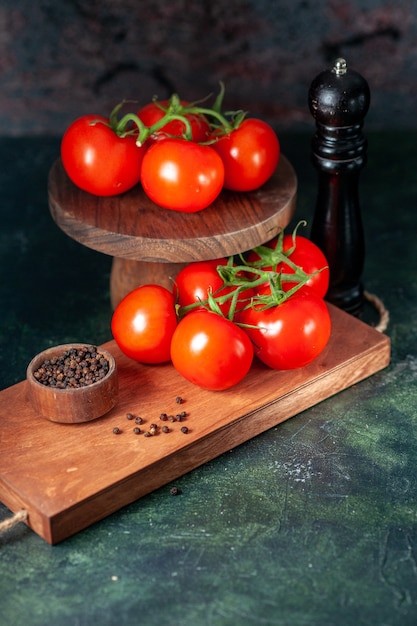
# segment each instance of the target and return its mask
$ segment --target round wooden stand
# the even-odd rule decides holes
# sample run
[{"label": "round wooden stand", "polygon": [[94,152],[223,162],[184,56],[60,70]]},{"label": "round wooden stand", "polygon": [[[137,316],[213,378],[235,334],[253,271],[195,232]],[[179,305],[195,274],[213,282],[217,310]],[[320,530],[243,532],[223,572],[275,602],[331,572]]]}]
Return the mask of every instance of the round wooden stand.
[{"label": "round wooden stand", "polygon": [[184,213],[168,210],[155,205],[144,193],[140,185],[125,194],[113,197],[96,197],[81,190],[70,181],[59,158],[52,167],[49,176],[49,207],[53,218],[59,227],[69,236],[84,245],[113,257],[110,286],[111,300],[113,308],[130,291],[141,284],[156,283],[171,288],[174,279],[182,267],[191,262],[226,257],[246,251],[271,239],[290,222],[295,209],[297,186],[297,178],[293,168],[285,156],[281,156],[277,170],[271,179],[261,188],[253,192],[241,193],[224,190],[211,206],[197,213]]}]

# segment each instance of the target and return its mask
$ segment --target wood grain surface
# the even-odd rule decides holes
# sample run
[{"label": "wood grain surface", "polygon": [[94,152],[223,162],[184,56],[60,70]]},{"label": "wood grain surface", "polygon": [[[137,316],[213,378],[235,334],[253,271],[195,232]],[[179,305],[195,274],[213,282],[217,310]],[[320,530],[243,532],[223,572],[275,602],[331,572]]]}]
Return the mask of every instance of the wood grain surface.
[{"label": "wood grain surface", "polygon": [[162,208],[153,203],[143,191],[140,185],[120,196],[102,198],[86,193],[74,185],[67,176],[59,159],[52,166],[49,176],[49,205],[52,216],[59,227],[71,237],[86,246],[112,256],[144,262],[167,262],[177,263],[220,258],[248,250],[273,238],[280,228],[285,227],[292,217],[296,204],[297,179],[294,169],[287,159],[282,155],[276,171],[270,180],[258,190],[248,193],[241,193],[224,190],[212,205],[197,213],[183,213]]},{"label": "wood grain surface", "polygon": [[[169,364],[161,366],[146,366],[135,363],[122,355],[113,341],[102,346],[115,356],[119,377],[119,400],[117,406],[102,418],[82,424],[57,424],[44,419],[35,413],[28,402],[26,380],[0,392],[0,500],[13,512],[23,509],[29,513],[27,524],[49,543],[56,544],[130,503],[270,428],[386,367],[390,359],[390,341],[388,337],[339,309],[329,306],[333,325],[331,339],[324,352],[309,366],[291,371],[272,371],[256,361],[247,377],[237,386],[224,392],[208,392],[183,380]],[[133,434],[134,423],[126,419],[127,411],[143,417],[142,431],[148,430],[151,422],[159,425],[157,435],[147,437]],[[183,410],[188,414],[183,422],[168,423],[172,432],[161,433],[160,413],[175,414]],[[181,405],[176,403],[176,396],[184,398]],[[112,433],[115,426],[121,430],[120,435]],[[180,432],[183,425],[189,429],[187,433]]]}]

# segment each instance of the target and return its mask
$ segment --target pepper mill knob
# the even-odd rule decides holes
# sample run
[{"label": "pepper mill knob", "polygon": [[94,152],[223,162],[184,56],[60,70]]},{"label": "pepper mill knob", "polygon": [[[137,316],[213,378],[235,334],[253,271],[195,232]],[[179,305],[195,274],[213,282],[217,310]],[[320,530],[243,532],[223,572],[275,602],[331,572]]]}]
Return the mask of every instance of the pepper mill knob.
[{"label": "pepper mill knob", "polygon": [[348,68],[345,60],[340,58],[334,62],[334,67],[319,74],[311,84],[308,97],[310,111],[316,122],[316,131],[311,143],[312,161],[318,172],[318,192],[310,237],[322,250],[328,259],[330,271],[330,281],[327,300],[350,313],[360,316],[363,305],[363,287],[361,282],[365,253],[364,236],[359,202],[358,185],[359,173],[366,163],[367,142],[362,132],[363,123],[370,105],[370,90],[367,82],[360,74]]}]

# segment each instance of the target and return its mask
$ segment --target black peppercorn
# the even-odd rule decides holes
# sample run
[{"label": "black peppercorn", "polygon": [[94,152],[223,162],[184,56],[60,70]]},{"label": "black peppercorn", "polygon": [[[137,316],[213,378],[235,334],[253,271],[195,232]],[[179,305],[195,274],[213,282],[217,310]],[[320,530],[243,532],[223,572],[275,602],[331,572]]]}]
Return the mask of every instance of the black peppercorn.
[{"label": "black peppercorn", "polygon": [[181,490],[177,487],[175,486],[170,489],[170,494],[174,496],[180,495],[181,494]]},{"label": "black peppercorn", "polygon": [[187,426],[183,426],[182,428],[181,426],[181,432],[185,434],[189,433],[188,432],[188,428]]},{"label": "black peppercorn", "polygon": [[141,433],[141,429],[139,427],[135,427],[133,430],[134,433],[137,434],[137,435]]},{"label": "black peppercorn", "polygon": [[63,352],[61,356],[50,359],[46,359],[34,373],[34,378],[43,385],[61,389],[83,387],[94,383],[105,377],[109,371],[109,363],[107,359],[97,353],[97,348],[93,346],[83,346],[78,348],[71,348]]},{"label": "black peppercorn", "polygon": [[116,428],[113,428],[113,433],[116,434],[120,434],[121,432],[121,431],[118,427],[114,427]]}]

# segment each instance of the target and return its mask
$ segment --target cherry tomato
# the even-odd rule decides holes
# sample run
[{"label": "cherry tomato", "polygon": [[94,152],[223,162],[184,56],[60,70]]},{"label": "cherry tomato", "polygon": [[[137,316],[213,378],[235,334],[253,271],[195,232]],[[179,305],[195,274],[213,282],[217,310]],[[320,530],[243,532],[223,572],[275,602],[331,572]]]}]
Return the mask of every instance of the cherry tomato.
[{"label": "cherry tomato", "polygon": [[[160,121],[164,117],[165,113],[158,105],[166,108],[170,105],[167,99],[158,103],[152,102],[147,104],[138,111],[138,116],[148,128]],[[210,126],[208,121],[203,115],[197,114],[184,114],[189,122],[191,127],[192,140],[197,143],[207,141],[210,134]],[[185,124],[179,120],[172,120],[166,124],[148,139],[149,143],[170,137],[174,137],[183,138],[186,129]],[[189,104],[187,101],[181,100],[181,105],[185,106]]]},{"label": "cherry tomato", "polygon": [[224,177],[224,169],[222,161],[216,152],[210,146],[202,146],[193,142],[180,139],[167,139],[154,143],[145,154],[142,164],[141,182],[145,193],[157,204],[168,209],[190,213],[199,211],[209,206],[216,198],[222,189]]},{"label": "cherry tomato", "polygon": [[102,116],[86,115],[74,121],[67,129],[62,139],[61,146],[61,157],[64,168],[70,179],[81,189],[97,196],[110,196],[120,194],[134,187],[140,180],[142,160],[147,148],[137,146],[134,136],[119,137],[108,125],[108,119]]},{"label": "cherry tomato", "polygon": [[302,367],[313,361],[324,349],[330,337],[331,329],[331,320],[325,301],[312,291],[308,292],[300,290],[280,305],[264,309],[257,307],[247,309],[240,314],[239,321],[250,326],[245,328],[255,347],[255,353],[260,360],[273,369],[288,370]]},{"label": "cherry tomato", "polygon": [[[305,286],[300,287],[300,291],[304,289],[313,289],[320,297],[324,298],[327,292],[329,284],[329,271],[328,262],[325,256],[318,246],[309,239],[296,234],[295,243],[295,247],[292,253],[288,257],[294,264],[300,267],[308,274],[312,274],[317,273],[308,280]],[[283,253],[287,252],[294,247],[294,243],[292,235],[288,234],[283,236]],[[276,264],[276,271],[288,274],[294,273],[294,270],[284,262]],[[294,287],[297,283],[283,280],[282,287],[284,291],[288,291]],[[259,260],[259,255],[253,251],[249,255],[247,259],[249,263]],[[267,247],[274,249],[276,246],[276,238],[266,244]],[[265,266],[264,270],[271,270],[272,266]]]},{"label": "cherry tomato", "polygon": [[212,145],[221,157],[225,168],[225,174],[224,187],[229,190],[240,191],[249,191],[259,188],[271,177],[277,166],[280,155],[280,145],[277,136],[272,127],[262,120],[249,118],[244,120],[237,129],[219,139]]},{"label": "cherry tomato", "polygon": [[249,371],[253,358],[253,347],[248,335],[234,323],[215,313],[204,310],[197,310],[191,312],[180,321],[173,336],[171,344],[171,356],[174,367],[184,378],[202,388],[215,391],[227,389],[235,385],[243,379]]},{"label": "cherry tomato", "polygon": [[169,290],[161,286],[149,284],[138,287],[126,295],[117,306],[112,317],[111,328],[114,339],[122,352],[131,359],[144,363],[152,364],[170,361],[170,349],[171,339],[177,325],[174,296]]}]

